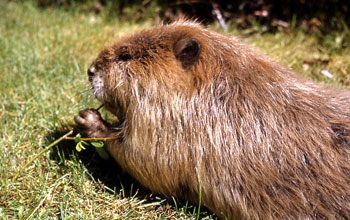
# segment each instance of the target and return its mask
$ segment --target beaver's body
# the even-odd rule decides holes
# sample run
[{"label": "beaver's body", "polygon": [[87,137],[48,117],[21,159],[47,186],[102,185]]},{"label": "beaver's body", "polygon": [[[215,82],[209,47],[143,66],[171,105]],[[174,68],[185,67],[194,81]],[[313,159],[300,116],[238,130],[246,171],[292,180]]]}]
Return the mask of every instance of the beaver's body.
[{"label": "beaver's body", "polygon": [[96,97],[123,122],[116,130],[102,120],[96,111],[84,110],[75,119],[88,136],[102,137],[118,135],[119,139],[107,142],[107,149],[119,164],[142,184],[157,193],[198,202],[198,176],[201,184],[202,203],[221,217],[226,216],[230,219],[301,219],[350,219],[350,91],[321,86],[304,79],[284,66],[270,60],[234,39],[204,29],[197,24],[188,22],[179,22],[166,26],[161,26],[126,37],[102,51],[89,70],[90,80]]}]

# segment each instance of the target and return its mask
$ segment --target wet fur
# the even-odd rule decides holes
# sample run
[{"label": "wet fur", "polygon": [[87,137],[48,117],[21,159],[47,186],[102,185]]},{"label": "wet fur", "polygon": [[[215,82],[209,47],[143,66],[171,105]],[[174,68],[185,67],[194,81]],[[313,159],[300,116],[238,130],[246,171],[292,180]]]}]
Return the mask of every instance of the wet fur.
[{"label": "wet fur", "polygon": [[[164,195],[198,202],[198,172],[202,190],[202,203],[221,217],[225,216],[229,219],[301,219],[350,219],[350,91],[318,85],[305,79],[282,65],[271,60],[235,39],[206,30],[196,23],[180,21],[169,25],[163,25],[125,37],[103,50],[92,66],[96,69],[90,77],[96,97],[122,121],[117,132],[91,133],[90,136],[118,135],[120,139],[107,142],[108,151],[122,167],[141,183],[153,191]],[[199,58],[189,65],[185,64],[174,55],[174,44],[185,37],[197,40],[200,46]]]}]

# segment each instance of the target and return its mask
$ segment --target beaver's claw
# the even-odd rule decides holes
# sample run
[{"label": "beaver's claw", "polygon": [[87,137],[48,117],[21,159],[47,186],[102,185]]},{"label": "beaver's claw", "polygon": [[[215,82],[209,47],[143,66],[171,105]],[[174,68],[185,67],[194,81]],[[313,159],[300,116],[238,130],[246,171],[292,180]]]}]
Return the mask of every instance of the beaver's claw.
[{"label": "beaver's claw", "polygon": [[109,134],[109,129],[108,125],[102,118],[100,114],[97,110],[93,109],[87,109],[85,110],[81,110],[78,115],[74,117],[74,119],[77,124],[80,131],[84,136],[91,137],[107,137]]}]

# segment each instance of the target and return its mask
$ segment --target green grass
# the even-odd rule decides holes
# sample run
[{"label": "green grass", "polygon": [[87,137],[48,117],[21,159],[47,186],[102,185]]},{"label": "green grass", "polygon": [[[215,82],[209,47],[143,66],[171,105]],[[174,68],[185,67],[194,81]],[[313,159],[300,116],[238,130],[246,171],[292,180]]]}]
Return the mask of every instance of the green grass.
[{"label": "green grass", "polygon": [[[96,15],[81,11],[67,10],[55,8],[39,9],[31,2],[14,2],[0,1],[0,163],[0,219],[24,219],[31,217],[38,219],[173,219],[196,219],[198,210],[194,205],[158,197],[140,186],[126,174],[119,169],[115,162],[101,160],[92,149],[78,154],[74,148],[72,141],[65,141],[36,160],[13,182],[13,177],[20,168],[46,146],[74,127],[73,117],[79,110],[91,107],[98,107],[99,103],[95,101],[88,90],[86,69],[102,47],[114,41],[117,37],[153,25],[150,21],[139,24],[106,20],[104,14]],[[306,34],[297,30],[291,33],[281,32],[273,34],[256,34],[245,37],[240,31],[234,30],[235,35],[297,71],[314,80],[343,87],[350,87],[350,48],[343,48],[336,36],[330,35],[320,40],[319,36]],[[208,211],[203,211],[200,218],[215,219],[216,217]],[[327,70],[333,75],[332,79],[322,76],[320,70]]]}]

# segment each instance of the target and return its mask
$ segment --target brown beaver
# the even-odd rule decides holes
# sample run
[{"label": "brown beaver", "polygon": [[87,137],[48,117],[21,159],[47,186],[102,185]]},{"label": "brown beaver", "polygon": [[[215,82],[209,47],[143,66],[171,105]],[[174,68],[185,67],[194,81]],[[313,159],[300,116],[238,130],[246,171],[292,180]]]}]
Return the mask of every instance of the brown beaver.
[{"label": "brown beaver", "polygon": [[107,150],[121,166],[142,184],[157,193],[198,203],[200,184],[203,204],[222,218],[235,219],[291,220],[332,219],[350,219],[350,91],[318,85],[303,78],[284,66],[258,53],[235,39],[207,30],[195,22],[179,21],[168,25],[162,25],[125,37],[103,50],[89,69],[88,74],[95,97],[121,120],[120,126],[114,127],[103,120],[97,111],[91,109],[82,111],[74,118],[85,134],[91,137],[106,137],[115,136],[119,139],[107,141]]}]

